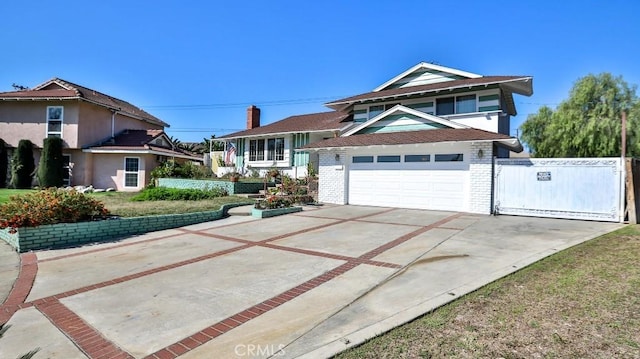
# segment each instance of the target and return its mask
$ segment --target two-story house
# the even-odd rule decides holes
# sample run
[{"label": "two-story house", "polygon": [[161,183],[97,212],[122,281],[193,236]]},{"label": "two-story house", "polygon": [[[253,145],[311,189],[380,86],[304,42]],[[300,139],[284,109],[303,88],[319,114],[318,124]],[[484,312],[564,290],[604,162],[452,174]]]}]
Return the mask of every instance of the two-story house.
[{"label": "two-story house", "polygon": [[274,166],[294,176],[302,176],[310,160],[319,170],[319,200],[326,203],[367,205],[490,213],[492,208],[493,178],[493,157],[508,157],[509,151],[521,152],[519,140],[509,135],[510,117],[516,114],[513,94],[530,96],[533,92],[531,76],[485,76],[427,63],[419,63],[369,92],[327,103],[334,112],[294,116],[262,127],[252,116],[257,110],[250,107],[247,130],[221,137],[235,142],[238,167],[264,168]]},{"label": "two-story house", "polygon": [[168,158],[179,158],[185,160],[202,161],[202,159],[175,148],[163,130],[168,124],[143,110],[127,102],[82,86],[55,77],[31,89],[0,93],[0,136],[10,148],[15,148],[21,139],[28,139],[36,146],[34,154],[37,165],[44,137],[61,137],[64,143],[63,154],[65,161],[65,184],[70,185],[92,185],[97,188],[112,188],[124,191],[138,191],[148,184],[151,170]]}]

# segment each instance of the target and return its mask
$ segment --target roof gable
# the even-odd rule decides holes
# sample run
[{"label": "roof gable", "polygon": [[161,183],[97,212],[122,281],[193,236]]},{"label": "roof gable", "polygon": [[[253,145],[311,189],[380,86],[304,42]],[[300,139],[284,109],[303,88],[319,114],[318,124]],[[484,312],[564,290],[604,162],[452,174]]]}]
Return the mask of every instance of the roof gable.
[{"label": "roof gable", "polygon": [[344,133],[343,137],[354,135],[373,133],[400,132],[428,130],[447,128],[461,129],[470,127],[457,123],[401,105],[397,105],[392,108],[378,115],[363,123]]},{"label": "roof gable", "polygon": [[57,78],[53,78],[33,88],[28,90],[5,92],[0,93],[0,99],[15,100],[59,100],[80,99],[118,112],[124,115],[159,126],[170,127],[167,123],[128,102],[82,86]]},{"label": "roof gable", "polygon": [[455,69],[429,63],[421,62],[384,83],[373,90],[375,92],[391,89],[431,84],[449,81],[482,77],[482,75],[477,74]]},{"label": "roof gable", "polygon": [[171,142],[169,138],[163,130],[123,130],[114,137],[105,140],[100,143],[83,148],[83,152],[98,153],[117,153],[140,154],[153,154],[174,157],[183,158],[196,161],[202,161],[201,157],[188,152],[174,146]]}]

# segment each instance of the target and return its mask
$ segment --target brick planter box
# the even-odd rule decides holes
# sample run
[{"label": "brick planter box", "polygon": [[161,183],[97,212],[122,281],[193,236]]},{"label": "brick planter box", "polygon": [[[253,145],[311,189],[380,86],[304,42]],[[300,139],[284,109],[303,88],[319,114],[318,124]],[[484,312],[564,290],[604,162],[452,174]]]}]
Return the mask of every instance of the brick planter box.
[{"label": "brick planter box", "polygon": [[283,208],[269,209],[260,209],[252,208],[252,216],[256,218],[266,218],[292,213],[298,212],[302,211],[302,207],[297,207],[292,207]]},{"label": "brick planter box", "polygon": [[50,249],[74,246],[90,243],[111,241],[122,237],[178,227],[220,219],[224,217],[230,208],[246,205],[248,203],[226,204],[218,211],[212,211],[178,214],[123,218],[90,222],[64,223],[34,227],[17,228],[16,233],[9,233],[9,229],[0,229],[0,238],[10,244],[19,252],[26,252],[31,250]]}]

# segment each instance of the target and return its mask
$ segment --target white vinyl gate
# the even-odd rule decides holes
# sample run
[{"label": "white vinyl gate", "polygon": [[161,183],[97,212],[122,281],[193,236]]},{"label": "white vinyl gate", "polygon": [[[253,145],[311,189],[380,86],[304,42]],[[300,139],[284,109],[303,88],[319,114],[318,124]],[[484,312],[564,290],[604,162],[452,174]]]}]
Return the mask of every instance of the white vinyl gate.
[{"label": "white vinyl gate", "polygon": [[624,217],[623,200],[624,187],[623,182],[623,166],[620,158],[580,158],[564,159],[496,159],[495,164],[495,181],[494,202],[496,214],[503,214],[546,217],[605,221],[620,222]]}]

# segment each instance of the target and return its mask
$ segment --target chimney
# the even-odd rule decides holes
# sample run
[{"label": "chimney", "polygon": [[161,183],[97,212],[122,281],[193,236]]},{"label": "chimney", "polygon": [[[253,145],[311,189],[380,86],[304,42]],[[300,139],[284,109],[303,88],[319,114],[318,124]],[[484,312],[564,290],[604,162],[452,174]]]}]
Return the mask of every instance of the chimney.
[{"label": "chimney", "polygon": [[247,108],[247,129],[250,129],[260,127],[260,109],[254,105],[252,105]]}]

